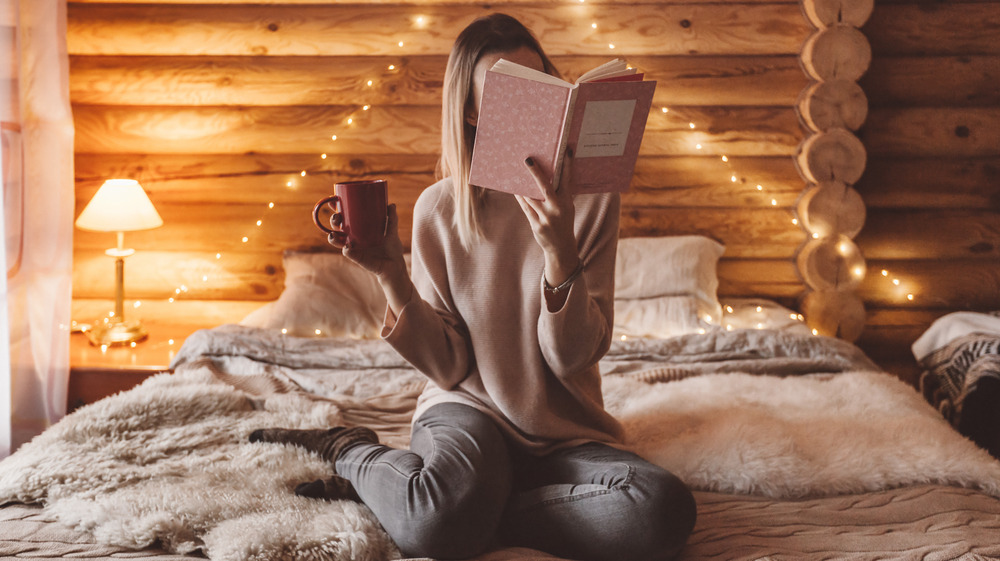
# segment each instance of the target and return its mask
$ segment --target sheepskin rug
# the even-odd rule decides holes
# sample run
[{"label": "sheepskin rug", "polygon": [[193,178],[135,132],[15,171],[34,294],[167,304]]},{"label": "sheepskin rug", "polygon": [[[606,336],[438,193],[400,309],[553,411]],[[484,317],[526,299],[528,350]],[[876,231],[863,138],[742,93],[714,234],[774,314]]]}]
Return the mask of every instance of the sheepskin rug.
[{"label": "sheepskin rug", "polygon": [[[264,426],[330,427],[351,417],[346,404],[298,393],[248,393],[220,380],[208,366],[180,368],[175,374],[154,376],[137,388],[79,409],[0,463],[0,502],[43,502],[47,513],[65,524],[90,532],[102,543],[138,548],[157,544],[178,554],[200,550],[215,560],[386,560],[400,554],[366,506],[345,501],[329,502],[296,497],[292,491],[296,484],[330,475],[327,464],[293,446],[246,442],[250,431]],[[711,374],[668,383],[651,384],[626,376],[610,376],[604,381],[608,409],[624,421],[632,448],[675,473],[696,489],[786,498],[867,491],[918,483],[939,483],[971,487],[1000,498],[1000,463],[957,434],[912,388],[882,373],[853,372],[827,376],[777,377],[742,374]]]},{"label": "sheepskin rug", "polygon": [[137,388],[77,410],[0,463],[0,502],[44,502],[47,513],[66,525],[92,533],[98,542],[139,549],[157,543],[171,552],[188,553],[200,549],[213,560],[338,560],[379,561],[400,556],[393,543],[366,506],[347,501],[320,501],[293,495],[295,484],[330,476],[330,467],[318,457],[292,446],[246,442],[251,430],[267,426],[329,427],[341,424],[341,411],[332,403],[309,399],[305,394],[287,393],[256,398],[217,380],[207,367],[154,376]]}]

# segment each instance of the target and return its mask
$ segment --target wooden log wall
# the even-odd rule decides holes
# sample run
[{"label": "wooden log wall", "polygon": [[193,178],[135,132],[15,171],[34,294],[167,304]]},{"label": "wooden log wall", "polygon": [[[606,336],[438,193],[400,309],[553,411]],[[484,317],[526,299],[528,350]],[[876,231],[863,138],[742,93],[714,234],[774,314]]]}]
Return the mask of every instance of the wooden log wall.
[{"label": "wooden log wall", "polygon": [[[80,211],[105,178],[128,177],[141,181],[166,223],[158,230],[126,234],[126,244],[138,251],[126,264],[126,298],[143,300],[145,314],[189,316],[211,308],[211,326],[225,316],[234,321],[254,307],[277,297],[283,286],[281,251],[324,244],[308,216],[312,206],[338,179],[384,177],[390,180],[390,199],[400,205],[403,240],[408,241],[414,200],[433,180],[439,142],[440,94],[444,65],[452,40],[470,20],[495,10],[510,13],[530,26],[568,79],[613,57],[623,57],[659,82],[631,192],[623,200],[623,236],[703,233],[728,246],[720,267],[721,297],[761,296],[795,307],[804,288],[793,260],[806,235],[792,220],[802,185],[792,158],[804,136],[793,107],[809,81],[799,67],[799,51],[812,30],[795,0],[617,2],[609,0],[541,2],[502,0],[487,6],[467,0],[385,0],[364,4],[319,0],[165,0],[146,2],[81,0],[68,2],[71,92],[76,128],[77,205]],[[932,286],[936,305],[917,309],[872,275],[861,290],[875,312],[863,344],[900,350],[917,328],[942,309],[972,298],[985,278],[996,284],[996,271],[979,258],[997,258],[997,215],[982,211],[984,201],[996,208],[997,131],[996,72],[995,3],[942,4],[930,12],[916,4],[879,5],[865,30],[876,54],[869,75],[888,76],[871,85],[872,113],[861,135],[875,157],[861,182],[870,216],[858,242],[870,257],[870,271],[886,266],[901,277]],[[113,295],[112,264],[102,252],[115,241],[106,234],[76,231],[73,299],[78,309],[94,310]],[[969,276],[958,279],[927,265],[942,257],[959,261]],[[942,164],[915,171],[908,163],[929,156]],[[970,86],[964,90],[935,79],[938,70]],[[927,48],[935,49],[930,70],[921,65]],[[929,222],[944,229],[933,237],[921,230]],[[952,189],[938,189],[932,178],[945,179]],[[974,33],[950,33],[949,22]]]},{"label": "wooden log wall", "polygon": [[858,344],[883,365],[896,364],[903,370],[913,360],[908,347],[936,318],[953,311],[1000,311],[1000,32],[1000,1],[928,3],[905,0],[879,0],[862,30],[872,46],[872,66],[860,81],[870,105],[867,121],[858,133],[868,152],[867,168],[856,186],[867,207],[866,223],[856,240],[866,259],[868,273],[859,290],[867,309],[867,324]]}]

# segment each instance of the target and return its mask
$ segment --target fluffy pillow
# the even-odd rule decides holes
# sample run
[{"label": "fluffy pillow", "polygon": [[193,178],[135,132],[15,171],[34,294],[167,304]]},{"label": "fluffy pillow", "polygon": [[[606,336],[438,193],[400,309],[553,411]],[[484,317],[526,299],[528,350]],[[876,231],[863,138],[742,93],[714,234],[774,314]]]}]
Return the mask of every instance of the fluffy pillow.
[{"label": "fluffy pillow", "polygon": [[695,235],[642,238],[623,238],[619,242],[616,270],[615,303],[615,329],[619,334],[639,336],[666,337],[697,332],[720,324],[722,313],[717,297],[718,282],[717,263],[725,249],[723,245],[707,237]]},{"label": "fluffy pillow", "polygon": [[285,276],[285,287],[278,299],[254,311],[241,321],[242,325],[286,330],[289,335],[304,337],[326,337],[377,338],[381,330],[386,303],[384,295],[375,277],[338,253],[324,252],[307,253],[286,252],[283,257]]}]

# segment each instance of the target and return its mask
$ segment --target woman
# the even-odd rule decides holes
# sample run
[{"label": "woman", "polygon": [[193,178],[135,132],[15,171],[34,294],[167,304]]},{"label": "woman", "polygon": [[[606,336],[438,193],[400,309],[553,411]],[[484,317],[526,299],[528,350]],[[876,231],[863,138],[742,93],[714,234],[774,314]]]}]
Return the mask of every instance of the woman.
[{"label": "woman", "polygon": [[620,204],[618,194],[572,196],[565,187],[555,188],[529,157],[524,163],[546,197],[540,201],[482,189],[467,181],[485,71],[501,58],[556,75],[556,71],[531,33],[514,18],[496,13],[473,22],[458,37],[449,58],[444,87],[441,180],[423,192],[415,205],[412,247],[412,280],[407,274],[394,206],[390,206],[384,246],[373,248],[353,248],[339,231],[329,239],[348,257],[377,276],[389,302],[382,337],[431,381],[418,402],[409,451],[379,445],[374,432],[364,428],[305,431],[267,429],[253,433],[252,441],[293,442],[325,455],[340,477],[299,487],[299,494],[332,498],[361,497],[406,555],[453,559],[469,557],[496,546],[523,546],[574,559],[615,560],[667,559],[679,552],[694,524],[695,508],[691,494],[674,475],[621,449],[622,427],[603,407],[598,361],[610,348],[616,247]]}]

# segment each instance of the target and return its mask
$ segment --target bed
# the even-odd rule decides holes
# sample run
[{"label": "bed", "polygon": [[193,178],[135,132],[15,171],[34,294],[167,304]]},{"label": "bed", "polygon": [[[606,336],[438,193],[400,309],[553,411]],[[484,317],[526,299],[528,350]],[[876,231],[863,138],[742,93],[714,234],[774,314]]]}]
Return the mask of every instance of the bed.
[{"label": "bed", "polygon": [[[601,364],[606,407],[625,424],[630,448],[679,475],[694,489],[699,511],[696,528],[679,559],[1000,559],[1000,462],[958,432],[918,391],[879,369],[854,344],[812,334],[793,311],[766,300],[717,301],[715,267],[724,247],[701,236],[622,239],[619,248],[614,342]],[[285,255],[286,286],[280,297],[236,324],[196,332],[184,343],[171,368],[133,389],[80,408],[0,464],[0,557],[43,559],[287,559],[396,560],[400,554],[365,506],[347,501],[327,502],[293,495],[295,484],[328,476],[330,467],[296,447],[247,442],[249,431],[264,426],[320,427],[357,424],[375,428],[385,443],[406,446],[412,412],[425,379],[376,337],[385,301],[370,278],[337,254],[290,252]],[[484,553],[478,561],[555,559],[541,552],[511,548]]]}]

